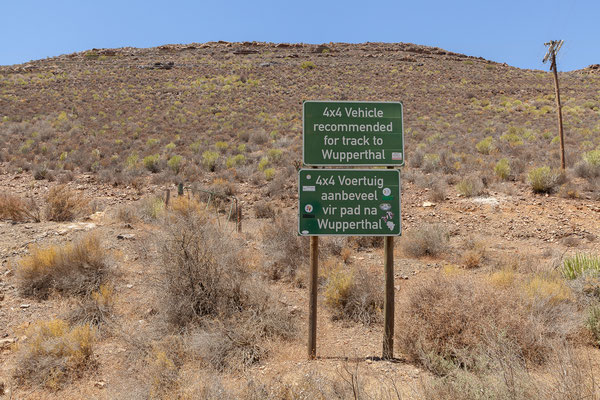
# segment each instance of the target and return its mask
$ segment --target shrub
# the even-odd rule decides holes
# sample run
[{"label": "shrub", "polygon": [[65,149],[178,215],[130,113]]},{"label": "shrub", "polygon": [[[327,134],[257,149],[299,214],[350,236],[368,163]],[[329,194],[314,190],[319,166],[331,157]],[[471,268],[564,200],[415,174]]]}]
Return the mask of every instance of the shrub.
[{"label": "shrub", "polygon": [[583,158],[584,161],[592,167],[597,169],[600,168],[600,148],[599,150],[595,150],[584,153]]},{"label": "shrub", "polygon": [[29,249],[30,254],[21,258],[17,262],[17,275],[19,288],[22,294],[44,298],[53,290],[62,293],[72,295],[89,295],[93,292],[98,290],[108,272],[108,258],[106,249],[102,245],[99,238],[96,234],[90,233],[76,241],[62,246],[54,245],[46,247],[33,246]]},{"label": "shrub", "polygon": [[260,161],[259,160],[258,168],[260,171],[264,171],[264,170],[270,163],[270,159],[269,161],[268,157],[262,157]]},{"label": "shrub", "polygon": [[256,217],[257,218],[273,218],[277,215],[276,214],[275,210],[270,203],[263,200],[260,200],[254,204],[254,209]]},{"label": "shrub", "polygon": [[304,69],[312,69],[316,67],[314,63],[310,61],[304,61],[303,63],[302,61],[301,68]]},{"label": "shrub", "polygon": [[139,155],[136,153],[129,155],[126,160],[125,164],[128,169],[135,169],[137,168],[137,164],[139,159]]},{"label": "shrub", "polygon": [[506,158],[501,158],[496,164],[494,168],[494,171],[496,175],[497,176],[502,180],[506,180],[510,177],[511,171],[509,160]]},{"label": "shrub", "polygon": [[167,165],[176,175],[180,172],[183,159],[182,157],[178,155],[174,155],[168,160]]},{"label": "shrub", "polygon": [[284,278],[290,279],[295,277],[299,266],[306,260],[306,253],[305,249],[307,245],[306,240],[298,236],[297,229],[297,223],[294,216],[289,214],[281,214],[270,221],[261,229],[262,238],[265,249],[265,253],[270,255],[265,262],[264,269],[270,279],[277,280]]},{"label": "shrub", "polygon": [[147,220],[155,220],[159,218],[163,214],[165,207],[165,203],[163,199],[155,196],[150,196],[152,197],[147,197],[142,200],[140,210],[143,218]]},{"label": "shrub", "polygon": [[404,251],[408,255],[413,257],[432,256],[436,256],[445,250],[448,237],[444,228],[439,225],[431,224],[426,224],[410,232],[402,239],[401,244]]},{"label": "shrub", "polygon": [[478,196],[482,194],[484,190],[484,186],[481,178],[475,176],[471,176],[463,179],[458,183],[456,187],[458,192],[463,196],[468,197]]},{"label": "shrub", "polygon": [[568,302],[552,303],[538,297],[525,296],[516,287],[500,288],[488,285],[464,274],[455,274],[451,276],[438,275],[411,288],[399,310],[398,346],[409,359],[423,366],[434,373],[443,375],[455,369],[484,370],[491,367],[489,358],[484,356],[490,352],[501,351],[511,359],[521,359],[528,363],[542,364],[550,355],[555,339],[561,341],[576,328],[576,307]]},{"label": "shrub", "polygon": [[32,220],[36,222],[39,222],[41,218],[39,210],[33,199],[30,199],[28,203],[18,197],[4,193],[0,193],[0,220],[5,219],[9,219],[15,221],[21,221]]},{"label": "shrub", "polygon": [[202,165],[210,171],[214,171],[216,166],[217,161],[219,157],[219,153],[212,151],[204,151],[202,155]]},{"label": "shrub", "polygon": [[172,214],[161,238],[162,247],[161,294],[163,298],[163,312],[170,326],[177,331],[187,328],[196,331],[190,347],[207,363],[220,370],[227,368],[242,368],[260,361],[267,353],[265,340],[274,338],[289,339],[295,335],[294,318],[271,295],[268,289],[254,279],[241,262],[241,244],[220,232],[215,224],[201,216],[181,217]]},{"label": "shrub", "polygon": [[14,376],[19,384],[28,383],[26,384],[42,385],[51,390],[57,390],[73,379],[82,376],[83,372],[93,365],[94,332],[89,325],[81,325],[72,327],[66,322],[59,319],[47,321],[37,321],[24,330],[24,334],[27,339],[19,345],[17,350],[18,366],[14,372]]},{"label": "shrub", "polygon": [[72,323],[100,326],[109,320],[112,314],[112,311],[116,297],[113,287],[105,284],[101,284],[97,291],[92,292],[91,295],[85,297],[77,303],[77,307],[69,313],[68,321]]},{"label": "shrub", "polygon": [[268,155],[268,159],[274,163],[275,163],[279,162],[282,156],[282,150],[278,149],[269,149],[267,153]]},{"label": "shrub", "polygon": [[350,320],[368,325],[381,321],[383,305],[383,294],[382,289],[383,285],[366,272],[361,270],[357,271],[344,271],[342,266],[338,266],[329,272],[325,286],[325,293],[324,293],[326,304],[333,310],[333,320],[340,319]]},{"label": "shrub", "polygon": [[243,154],[239,154],[232,157],[229,157],[226,162],[226,167],[228,168],[232,168],[239,165],[243,165],[245,163],[246,159],[244,155]]},{"label": "shrub", "polygon": [[595,305],[590,307],[588,311],[588,315],[586,321],[586,326],[590,331],[595,341],[597,346],[600,346],[600,305]]},{"label": "shrub", "polygon": [[215,147],[218,151],[223,152],[225,152],[228,148],[229,146],[227,142],[221,141],[219,141],[215,143]]},{"label": "shrub", "polygon": [[64,185],[59,185],[51,188],[47,196],[46,217],[51,221],[71,221],[80,216],[84,215],[88,210],[89,201],[78,193]]},{"label": "shrub", "polygon": [[553,191],[557,185],[560,178],[560,174],[556,172],[551,170],[547,165],[543,167],[535,168],[529,171],[528,176],[528,181],[534,193],[549,193]]},{"label": "shrub", "polygon": [[476,144],[476,148],[479,153],[486,154],[490,154],[494,148],[493,143],[493,137],[489,136],[484,139],[483,139]]},{"label": "shrub", "polygon": [[268,168],[264,170],[265,178],[267,181],[271,181],[275,176],[275,169],[273,168]]},{"label": "shrub", "polygon": [[563,276],[567,279],[572,280],[584,275],[590,274],[594,276],[600,276],[600,259],[599,255],[578,253],[573,256],[567,257],[563,262],[561,270]]},{"label": "shrub", "polygon": [[156,173],[160,171],[160,164],[159,166],[160,156],[157,154],[153,154],[155,155],[151,155],[144,157],[143,162],[144,167],[149,171],[153,173]]}]

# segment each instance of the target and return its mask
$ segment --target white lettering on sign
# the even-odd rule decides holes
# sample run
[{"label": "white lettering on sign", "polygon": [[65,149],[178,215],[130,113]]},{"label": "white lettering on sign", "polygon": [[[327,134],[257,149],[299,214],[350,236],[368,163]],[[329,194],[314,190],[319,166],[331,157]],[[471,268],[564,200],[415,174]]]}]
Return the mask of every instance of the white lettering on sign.
[{"label": "white lettering on sign", "polygon": [[393,121],[386,124],[379,122],[372,124],[349,124],[343,123],[331,124],[327,124],[317,123],[313,124],[313,130],[316,132],[384,132],[393,132]]}]

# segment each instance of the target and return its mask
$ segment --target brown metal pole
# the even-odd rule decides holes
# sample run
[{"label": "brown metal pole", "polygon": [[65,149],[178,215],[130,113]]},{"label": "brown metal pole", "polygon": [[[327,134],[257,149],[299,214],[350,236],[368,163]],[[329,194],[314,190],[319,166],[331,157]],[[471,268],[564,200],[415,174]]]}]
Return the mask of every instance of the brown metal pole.
[{"label": "brown metal pole", "polygon": [[310,271],[309,294],[309,321],[308,344],[308,355],[309,359],[316,359],[317,329],[317,305],[318,283],[318,247],[319,240],[318,236],[310,236]]},{"label": "brown metal pole", "polygon": [[394,236],[386,236],[384,244],[384,254],[385,262],[384,266],[385,272],[385,293],[384,316],[384,331],[382,357],[384,359],[393,359],[393,353],[394,319],[395,312],[394,273]]},{"label": "brown metal pole", "polygon": [[555,87],[557,110],[558,125],[560,142],[561,160],[561,169],[565,170],[566,163],[565,161],[564,138],[563,131],[562,112],[560,98],[559,86],[557,73],[556,56],[555,52],[552,52],[552,63],[551,68],[553,72]]},{"label": "brown metal pole", "polygon": [[387,359],[393,359],[393,354],[394,319],[395,304],[394,281],[394,258],[393,254],[394,244],[394,236],[386,236],[384,245],[385,263],[385,293],[384,316],[384,332],[382,358]]}]

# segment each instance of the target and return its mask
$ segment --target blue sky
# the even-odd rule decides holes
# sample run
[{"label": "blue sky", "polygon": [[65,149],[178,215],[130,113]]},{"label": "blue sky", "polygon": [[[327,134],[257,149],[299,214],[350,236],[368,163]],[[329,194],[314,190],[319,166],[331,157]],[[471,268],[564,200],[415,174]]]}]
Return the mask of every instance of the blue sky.
[{"label": "blue sky", "polygon": [[558,60],[559,69],[565,71],[582,68],[600,61],[600,41],[597,37],[600,17],[600,1],[583,0],[461,1],[353,1],[302,0],[298,1],[223,1],[215,0],[181,1],[127,0],[87,1],[55,0],[7,1],[3,1],[0,19],[0,65],[7,65],[94,48],[133,47],[149,47],[172,43],[206,42],[214,40],[322,43],[333,42],[407,42],[440,47],[448,50],[485,58],[523,68],[548,69],[540,62],[545,53],[544,42],[553,39],[566,40]]}]

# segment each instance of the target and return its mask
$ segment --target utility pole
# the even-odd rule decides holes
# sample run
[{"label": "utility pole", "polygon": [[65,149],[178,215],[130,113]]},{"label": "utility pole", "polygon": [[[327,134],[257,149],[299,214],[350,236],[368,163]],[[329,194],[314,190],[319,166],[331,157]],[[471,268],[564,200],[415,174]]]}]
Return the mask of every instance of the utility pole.
[{"label": "utility pole", "polygon": [[556,60],[556,55],[562,46],[563,44],[563,40],[555,41],[553,40],[544,44],[548,46],[548,50],[543,59],[543,63],[545,63],[549,60],[551,60],[550,70],[553,71],[556,98],[558,126],[560,142],[561,156],[561,169],[565,171],[565,160],[564,141],[562,117],[562,113],[558,80]]}]

